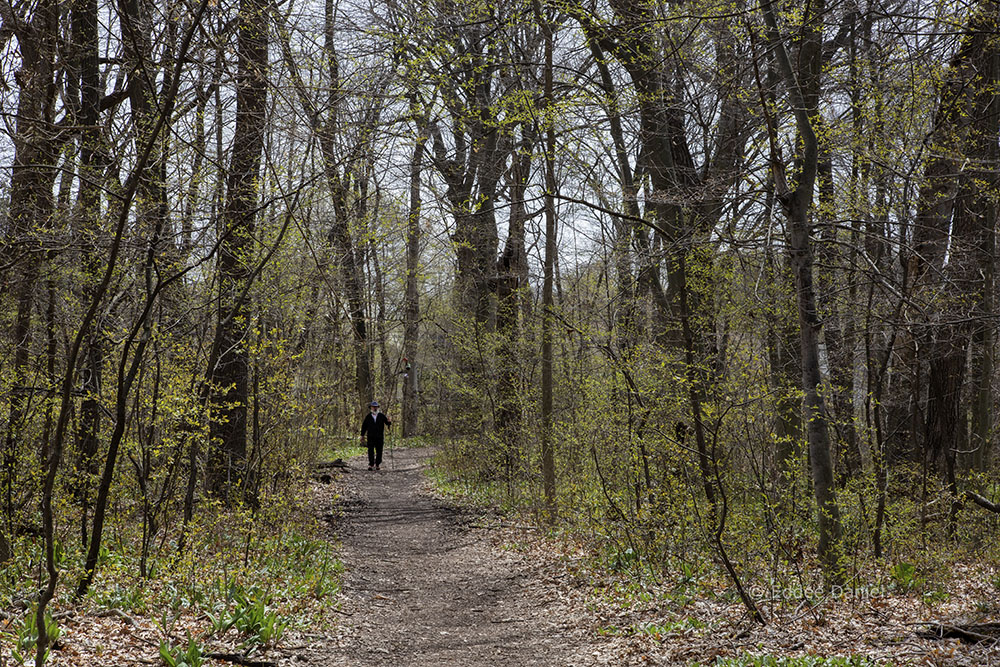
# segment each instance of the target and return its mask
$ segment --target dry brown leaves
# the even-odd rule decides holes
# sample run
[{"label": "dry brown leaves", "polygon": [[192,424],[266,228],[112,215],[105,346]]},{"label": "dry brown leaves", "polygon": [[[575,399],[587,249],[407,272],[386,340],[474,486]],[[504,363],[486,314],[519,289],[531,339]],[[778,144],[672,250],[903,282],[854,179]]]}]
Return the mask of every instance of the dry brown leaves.
[{"label": "dry brown leaves", "polygon": [[[530,562],[538,580],[533,588],[534,605],[558,609],[562,633],[579,638],[578,647],[567,647],[566,664],[611,665],[687,665],[747,654],[781,656],[864,656],[883,664],[961,666],[1000,665],[1000,646],[918,638],[916,632],[930,622],[997,622],[996,571],[981,565],[953,565],[951,578],[940,587],[948,595],[930,598],[887,590],[851,591],[837,597],[824,597],[792,587],[753,590],[768,624],[754,625],[724,579],[699,582],[697,590],[678,594],[678,581],[630,581],[599,568],[587,546],[567,538],[551,538],[537,526],[491,518],[472,523],[475,530],[491,543],[498,560],[513,559]],[[235,636],[209,637],[209,620],[199,611],[184,610],[165,633],[161,621],[114,611],[62,607],[58,603],[52,608],[63,632],[48,664],[69,667],[96,665],[160,665],[160,641],[186,645],[189,636],[206,644],[206,651],[238,652]],[[324,644],[338,642],[337,612],[328,604],[328,621],[319,633],[288,631],[279,646],[256,656],[285,666],[316,660]],[[316,486],[311,506],[320,518],[330,522],[334,488]],[[0,622],[0,649],[8,660],[13,635],[22,618],[14,614]],[[232,664],[218,660],[205,660],[206,667]]]},{"label": "dry brown leaves", "polygon": [[777,657],[824,656],[862,656],[879,664],[971,666],[1000,665],[1000,643],[965,644],[957,640],[920,639],[915,633],[929,623],[997,622],[996,570],[980,565],[954,565],[950,580],[940,587],[947,596],[901,594],[885,589],[847,591],[837,597],[823,596],[791,586],[769,590],[754,589],[768,624],[755,626],[725,581],[701,582],[698,592],[679,595],[676,581],[631,582],[593,566],[593,557],[584,546],[569,540],[547,538],[535,525],[494,523],[491,529],[497,549],[512,549],[537,562],[543,593],[563,599],[573,622],[600,639],[591,657],[596,665],[669,665],[712,664],[716,659],[749,655],[769,655]]}]

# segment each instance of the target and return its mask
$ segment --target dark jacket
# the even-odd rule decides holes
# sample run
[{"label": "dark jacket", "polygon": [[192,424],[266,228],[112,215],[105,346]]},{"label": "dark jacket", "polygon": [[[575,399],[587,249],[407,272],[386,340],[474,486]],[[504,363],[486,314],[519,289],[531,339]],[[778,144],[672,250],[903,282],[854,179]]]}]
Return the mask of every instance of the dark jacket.
[{"label": "dark jacket", "polygon": [[364,419],[361,428],[361,437],[367,435],[369,444],[375,445],[383,442],[385,426],[391,425],[391,422],[384,413],[379,412],[375,419],[370,412]]}]

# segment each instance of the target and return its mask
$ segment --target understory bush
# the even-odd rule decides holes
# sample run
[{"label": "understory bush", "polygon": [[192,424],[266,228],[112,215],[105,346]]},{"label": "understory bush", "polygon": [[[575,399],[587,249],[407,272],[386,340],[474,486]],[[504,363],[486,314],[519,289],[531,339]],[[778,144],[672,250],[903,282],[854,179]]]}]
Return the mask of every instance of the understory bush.
[{"label": "understory bush", "polygon": [[[1000,518],[969,503],[952,512],[954,497],[940,476],[926,466],[906,461],[887,461],[883,480],[877,459],[864,460],[857,440],[873,436],[859,426],[853,444],[836,438],[849,430],[847,424],[830,425],[836,457],[837,500],[843,532],[840,544],[839,582],[831,588],[816,555],[819,527],[805,433],[778,434],[781,411],[801,404],[794,392],[783,399],[771,390],[765,366],[751,351],[733,351],[738,361],[726,376],[714,377],[713,392],[701,398],[700,434],[693,424],[691,396],[695,382],[676,353],[652,346],[637,348],[630,358],[613,360],[584,345],[575,361],[560,366],[552,438],[556,461],[557,493],[554,516],[550,516],[543,493],[538,414],[525,403],[517,434],[504,436],[502,427],[482,429],[482,433],[441,439],[432,474],[439,488],[477,504],[520,515],[589,543],[596,562],[606,570],[630,577],[683,580],[683,567],[711,573],[717,586],[735,595],[730,576],[719,564],[724,551],[746,588],[771,609],[797,605],[804,599],[898,593],[916,595],[928,604],[947,599],[947,583],[956,562],[976,565],[987,573],[1000,563],[1000,547],[995,539]],[[996,489],[989,474],[960,473],[958,488]],[[499,453],[512,446],[503,437],[513,438],[519,449],[518,466],[498,466]],[[489,405],[490,396],[482,395],[479,403]],[[704,368],[704,378],[716,370]]]},{"label": "understory bush", "polygon": [[[149,554],[145,577],[139,570],[141,531],[136,523],[116,522],[108,533],[97,575],[78,607],[98,613],[114,610],[135,620],[146,619],[159,627],[165,637],[159,651],[166,664],[193,666],[199,664],[203,643],[177,639],[179,627],[190,629],[192,617],[203,627],[203,633],[221,639],[230,630],[245,651],[267,648],[279,642],[287,628],[323,628],[330,620],[327,610],[339,588],[343,566],[335,555],[333,545],[323,537],[303,491],[290,492],[254,510],[243,508],[202,507],[188,528],[183,552],[177,552],[177,532],[162,538],[163,546]],[[0,605],[5,611],[29,601],[44,574],[40,539],[25,536],[14,544],[14,555],[0,580]],[[57,564],[62,573],[55,608],[72,603],[72,590],[82,574],[85,553],[70,535],[60,535]],[[29,617],[22,632],[0,632],[0,644],[9,655],[9,647],[22,655],[33,643]]]}]

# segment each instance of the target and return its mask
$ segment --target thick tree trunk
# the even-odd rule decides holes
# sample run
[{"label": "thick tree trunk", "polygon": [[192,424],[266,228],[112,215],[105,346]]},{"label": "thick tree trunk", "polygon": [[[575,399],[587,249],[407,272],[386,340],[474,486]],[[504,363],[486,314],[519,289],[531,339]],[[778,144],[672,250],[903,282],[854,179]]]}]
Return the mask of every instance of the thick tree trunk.
[{"label": "thick tree trunk", "polygon": [[249,371],[247,340],[252,315],[246,307],[245,292],[249,287],[254,251],[254,237],[260,163],[263,148],[267,91],[268,39],[266,4],[258,0],[240,0],[239,16],[236,122],[234,132],[225,208],[221,227],[224,238],[220,246],[218,267],[220,288],[218,319],[214,347],[218,349],[218,361],[211,370],[212,410],[210,433],[212,442],[207,470],[208,489],[221,498],[231,498],[233,489],[241,483],[246,454]]},{"label": "thick tree trunk", "polygon": [[52,113],[58,88],[53,82],[59,28],[57,2],[44,0],[34,7],[32,15],[15,19],[9,4],[0,14],[5,26],[16,33],[20,51],[20,68],[15,77],[19,87],[18,105],[9,195],[7,231],[0,262],[10,267],[0,279],[0,295],[10,289],[17,305],[11,341],[14,351],[14,363],[9,372],[12,380],[8,399],[7,426],[4,441],[2,480],[3,498],[3,522],[0,531],[12,536],[17,494],[25,487],[17,472],[23,431],[29,413],[31,392],[27,385],[31,352],[33,312],[40,260],[34,236],[49,226],[53,209],[52,192],[61,142],[54,131]]},{"label": "thick tree trunk", "polygon": [[530,176],[532,160],[537,141],[537,128],[532,122],[521,125],[521,139],[511,159],[511,168],[508,186],[511,202],[507,237],[503,251],[497,263],[497,303],[496,328],[499,338],[497,381],[497,403],[496,426],[502,449],[499,453],[509,481],[515,468],[519,467],[522,453],[522,417],[524,409],[524,387],[522,363],[519,359],[522,351],[522,330],[521,323],[522,301],[526,296],[528,267],[525,245],[525,227],[527,212],[524,199]]},{"label": "thick tree trunk", "polygon": [[[440,128],[435,123],[428,126],[432,138],[433,162],[446,184],[445,196],[455,223],[451,239],[456,255],[455,295],[460,314],[471,317],[478,330],[492,331],[495,326],[498,238],[495,208],[499,183],[505,171],[509,150],[507,137],[484,119],[496,112],[488,107],[488,89],[495,66],[489,65],[484,54],[478,51],[473,57],[477,61],[475,91],[462,91],[470,97],[464,102],[471,105],[470,116],[453,118],[452,135],[456,143],[453,155],[448,154]],[[481,43],[474,48],[483,49]]]},{"label": "thick tree trunk", "polygon": [[985,472],[989,469],[991,460],[991,447],[994,435],[993,392],[992,383],[996,366],[995,362],[996,346],[995,328],[992,323],[995,298],[995,230],[990,230],[987,245],[983,253],[988,260],[984,273],[984,283],[974,339],[974,356],[973,356],[975,392],[971,424],[971,449],[970,466],[974,471]]},{"label": "thick tree trunk", "polygon": [[[928,364],[928,395],[923,428],[923,458],[930,468],[942,473],[953,498],[948,530],[953,530],[958,501],[956,474],[957,457],[966,429],[962,396],[969,350],[975,332],[973,322],[982,315],[981,304],[990,298],[988,275],[990,271],[992,241],[997,221],[997,207],[993,200],[998,182],[996,167],[1000,159],[996,133],[1000,117],[1000,99],[995,89],[1000,78],[1000,48],[992,32],[1000,19],[1000,5],[983,0],[973,14],[958,52],[950,64],[935,120],[934,148],[942,153],[929,160],[920,194],[914,237],[915,251],[910,260],[915,283],[927,291],[932,318],[922,324],[921,346]],[[946,308],[938,307],[942,293],[949,297]],[[975,295],[970,304],[962,296],[967,294]]]},{"label": "thick tree trunk", "polygon": [[498,242],[494,204],[497,181],[490,179],[480,187],[479,211],[467,211],[470,201],[468,197],[462,198],[450,197],[452,207],[455,212],[455,232],[451,238],[456,249],[457,261],[456,287],[458,302],[462,311],[473,317],[478,326],[488,331],[494,329],[495,295],[496,276],[495,272]]}]

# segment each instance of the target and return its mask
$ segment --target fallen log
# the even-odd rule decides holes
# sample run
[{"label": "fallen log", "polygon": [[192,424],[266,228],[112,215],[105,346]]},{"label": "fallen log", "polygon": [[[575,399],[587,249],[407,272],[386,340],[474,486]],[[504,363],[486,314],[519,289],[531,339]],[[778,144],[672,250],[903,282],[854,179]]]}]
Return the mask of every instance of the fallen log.
[{"label": "fallen log", "polygon": [[994,503],[977,493],[970,491],[966,491],[965,497],[983,508],[996,513],[1000,513],[1000,504]]},{"label": "fallen log", "polygon": [[976,643],[1000,640],[1000,623],[962,624],[938,623],[932,623],[916,633],[918,636],[925,639],[944,639],[953,638],[969,643]]}]

